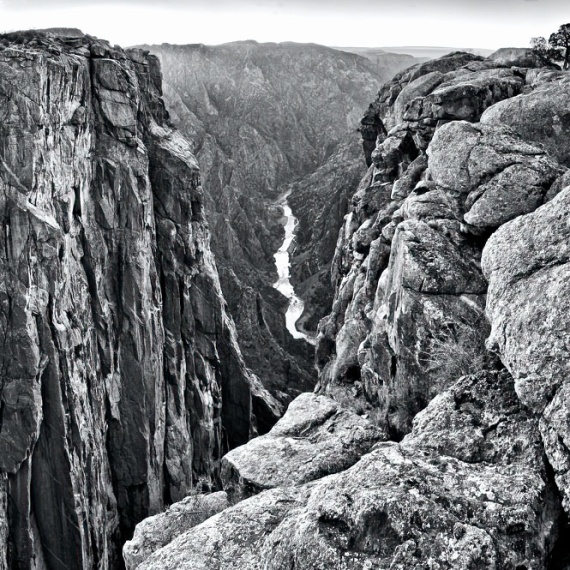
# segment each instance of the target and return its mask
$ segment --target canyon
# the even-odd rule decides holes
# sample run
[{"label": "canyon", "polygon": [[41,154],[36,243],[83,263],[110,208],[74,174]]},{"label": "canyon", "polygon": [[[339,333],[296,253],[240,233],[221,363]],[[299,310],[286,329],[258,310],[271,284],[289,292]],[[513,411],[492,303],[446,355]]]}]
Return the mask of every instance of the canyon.
[{"label": "canyon", "polygon": [[[160,58],[164,81],[164,98],[174,124],[191,143],[200,167],[203,185],[208,189],[205,201],[206,213],[212,232],[212,247],[217,263],[223,293],[238,331],[245,362],[284,406],[300,393],[313,388],[317,380],[312,349],[306,342],[287,333],[285,317],[289,301],[273,288],[277,275],[273,257],[283,241],[282,211],[275,201],[289,191],[291,206],[300,222],[291,252],[293,282],[309,312],[300,323],[314,337],[319,319],[331,309],[332,293],[328,273],[339,226],[348,206],[347,196],[353,192],[364,170],[356,131],[362,111],[382,83],[415,60],[410,56],[387,54],[379,62],[323,46],[291,43],[267,44],[248,41],[213,46],[197,45],[177,46],[169,44],[142,46]],[[319,236],[306,235],[313,221],[297,215],[297,186],[303,184],[315,195],[308,215],[312,217],[332,198],[329,218],[322,221],[328,229]],[[343,179],[344,200],[336,195],[341,181],[331,176],[331,189],[314,189],[328,178],[316,173],[320,168],[356,173]],[[303,253],[317,262],[298,257]]]},{"label": "canyon", "polygon": [[[527,49],[503,49],[486,58],[461,51],[411,67],[382,87],[362,118],[363,156],[369,167],[353,196],[339,233],[331,273],[334,295],[331,313],[319,322],[316,352],[320,379],[314,392],[299,395],[271,431],[229,452],[222,460],[221,478],[227,506],[199,523],[179,526],[168,510],[161,521],[147,519],[123,549],[128,568],[326,569],[399,568],[550,570],[568,568],[568,448],[566,280],[567,205],[570,188],[567,134],[569,110],[568,74],[544,65]],[[132,561],[164,524],[169,524],[169,536]]]},{"label": "canyon", "polygon": [[0,570],[126,569],[267,570],[410,568],[524,570],[564,570],[570,566],[570,526],[567,286],[570,189],[570,95],[568,74],[541,62],[529,49],[502,49],[487,57],[459,51],[431,60],[366,57],[316,45],[243,42],[218,46],[144,46],[126,50],[77,31],[56,30],[4,33],[0,43]]}]

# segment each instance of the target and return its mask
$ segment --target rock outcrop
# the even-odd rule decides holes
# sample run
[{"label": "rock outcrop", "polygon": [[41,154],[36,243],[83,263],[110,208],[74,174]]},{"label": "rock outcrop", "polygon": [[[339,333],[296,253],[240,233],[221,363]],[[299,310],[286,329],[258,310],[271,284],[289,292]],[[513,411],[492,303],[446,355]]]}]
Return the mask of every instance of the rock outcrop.
[{"label": "rock outcrop", "polygon": [[309,482],[346,469],[354,464],[378,442],[387,439],[385,434],[368,420],[346,409],[330,398],[307,393],[295,399],[290,405],[286,413],[268,434],[254,439],[249,445],[239,447],[224,456],[222,464],[222,476],[223,486],[232,502],[236,502],[266,489]]},{"label": "rock outcrop", "polygon": [[139,566],[156,551],[167,545],[180,535],[227,508],[229,504],[226,492],[222,491],[205,495],[190,495],[173,505],[162,513],[147,518],[137,526],[133,538],[123,546],[123,555],[127,570],[133,570]]},{"label": "rock outcrop", "polygon": [[[138,570],[172,570],[182,567],[197,569],[232,568],[243,570],[260,568],[287,569],[435,568],[461,570],[476,568],[492,569],[545,568],[556,536],[560,511],[555,489],[544,461],[536,418],[519,403],[510,374],[484,372],[462,379],[431,403],[415,420],[413,432],[400,443],[381,442],[350,469],[309,484],[286,486],[264,492],[224,511],[176,538],[171,544],[155,552]],[[283,469],[288,469],[288,458],[283,456]],[[255,448],[247,444],[255,461]]]},{"label": "rock outcrop", "polygon": [[188,143],[169,126],[161,94],[161,76],[157,58],[141,50],[125,51],[88,36],[33,31],[0,36],[0,215],[3,221],[0,248],[0,568],[101,569],[120,566],[120,546],[141,519],[162,509],[165,503],[182,498],[200,482],[206,489],[219,480],[219,461],[224,452],[247,441],[256,430],[267,431],[277,417],[278,408],[245,365],[236,340],[235,327],[227,313],[209,243],[198,167]]},{"label": "rock outcrop", "polygon": [[516,95],[530,89],[538,70],[501,66],[493,61],[458,53],[410,69],[384,87],[364,118],[362,130],[365,143],[374,131],[378,137],[376,149],[370,153],[371,167],[352,200],[352,208],[341,231],[333,264],[333,279],[336,291],[332,314],[321,322],[317,360],[321,370],[319,388],[335,398],[346,394],[356,408],[372,413],[398,439],[410,430],[412,418],[430,399],[458,376],[490,366],[494,357],[485,349],[485,339],[489,332],[484,313],[487,284],[480,270],[481,252],[490,233],[512,218],[532,211],[559,192],[565,169],[538,141],[522,140],[515,131],[497,121],[477,122],[485,110],[490,118],[494,109],[509,101],[533,95]]}]

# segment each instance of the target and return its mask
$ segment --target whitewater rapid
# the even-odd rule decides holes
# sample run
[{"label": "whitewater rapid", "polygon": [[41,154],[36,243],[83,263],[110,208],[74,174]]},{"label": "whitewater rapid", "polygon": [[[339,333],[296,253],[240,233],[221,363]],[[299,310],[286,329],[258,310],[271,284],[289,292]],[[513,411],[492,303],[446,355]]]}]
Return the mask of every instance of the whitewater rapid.
[{"label": "whitewater rapid", "polygon": [[315,344],[314,338],[307,335],[297,329],[296,324],[304,310],[304,303],[302,299],[296,295],[292,284],[290,280],[290,263],[289,248],[294,239],[297,220],[287,202],[288,193],[280,200],[279,205],[282,209],[286,222],[284,227],[285,233],[284,241],[278,251],[274,254],[275,262],[278,274],[278,279],[272,286],[289,299],[289,303],[286,313],[286,328],[295,339],[304,339],[307,343]]}]

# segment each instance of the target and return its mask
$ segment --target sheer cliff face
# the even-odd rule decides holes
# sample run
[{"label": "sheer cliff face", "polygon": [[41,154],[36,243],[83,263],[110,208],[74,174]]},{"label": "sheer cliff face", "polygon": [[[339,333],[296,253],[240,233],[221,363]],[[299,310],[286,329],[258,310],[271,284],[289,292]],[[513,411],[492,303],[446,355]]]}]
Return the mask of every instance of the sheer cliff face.
[{"label": "sheer cliff face", "polygon": [[[356,127],[360,116],[377,88],[388,76],[386,70],[359,56],[310,44],[258,44],[254,42],[238,42],[219,46],[152,46],[148,48],[161,59],[165,80],[165,98],[175,124],[193,143],[208,194],[205,202],[213,238],[212,247],[218,263],[223,291],[237,326],[246,362],[270,388],[290,396],[313,387],[316,381],[312,348],[302,341],[294,341],[284,327],[285,298],[270,286],[277,280],[273,256],[282,241],[281,210],[272,205],[292,181],[306,178],[331,159],[344,166],[329,167],[318,180],[312,179],[307,183],[313,195],[311,211],[300,217],[299,238],[304,239],[329,198],[353,191],[364,169],[361,155],[338,151],[351,136],[356,140]],[[331,289],[327,280],[314,294],[309,283],[299,290],[309,304],[317,296],[322,308],[305,322],[315,332],[318,319],[330,309]],[[314,239],[305,242],[306,249],[333,251],[339,224],[345,212],[346,201],[335,200],[342,212],[327,221],[335,236],[319,235],[326,243]],[[315,265],[306,265],[296,285],[327,268],[328,259]],[[297,190],[293,187],[291,204],[295,213],[300,210],[293,200]],[[359,175],[346,177],[344,172],[359,169]],[[323,280],[321,272],[312,281]]]},{"label": "sheer cliff face", "polygon": [[162,508],[164,501],[179,500],[200,480],[207,485],[217,480],[219,459],[225,449],[246,442],[256,427],[252,408],[257,406],[259,422],[271,422],[271,403],[243,363],[232,321],[228,318],[209,244],[198,167],[187,142],[166,124],[158,61],[141,50],[125,52],[89,37],[60,39],[52,34],[24,33],[0,38],[0,208],[3,225],[0,241],[0,511],[0,568],[106,568],[117,564],[119,541],[129,535],[136,521]]}]

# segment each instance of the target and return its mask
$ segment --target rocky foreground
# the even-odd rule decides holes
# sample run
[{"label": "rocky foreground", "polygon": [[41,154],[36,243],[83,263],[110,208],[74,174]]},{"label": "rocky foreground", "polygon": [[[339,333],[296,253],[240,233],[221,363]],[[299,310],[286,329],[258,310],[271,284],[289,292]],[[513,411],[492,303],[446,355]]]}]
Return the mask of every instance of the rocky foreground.
[{"label": "rocky foreground", "polygon": [[[399,569],[459,569],[534,570],[563,568],[570,552],[566,522],[570,509],[570,439],[568,289],[570,194],[569,156],[570,85],[567,73],[543,67],[527,50],[501,50],[487,59],[460,52],[408,69],[382,88],[362,122],[365,156],[370,166],[355,195],[338,238],[332,276],[335,289],[333,312],[320,323],[317,359],[320,370],[318,393],[301,395],[270,432],[227,454],[222,461],[222,483],[230,506],[205,520],[178,524],[175,510],[140,525],[123,552],[128,569]],[[169,536],[149,545],[166,525]]]}]

